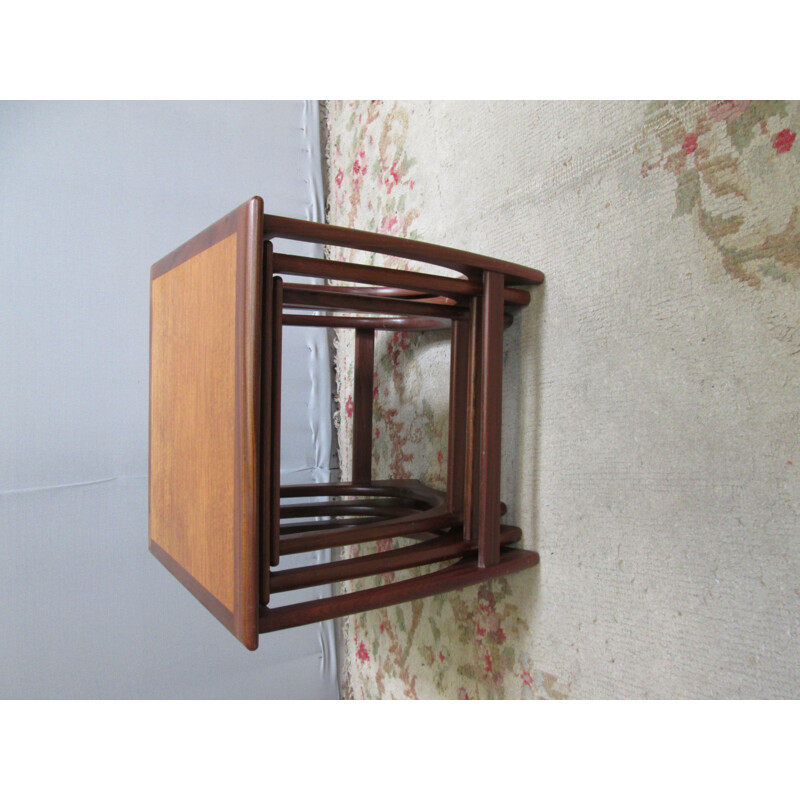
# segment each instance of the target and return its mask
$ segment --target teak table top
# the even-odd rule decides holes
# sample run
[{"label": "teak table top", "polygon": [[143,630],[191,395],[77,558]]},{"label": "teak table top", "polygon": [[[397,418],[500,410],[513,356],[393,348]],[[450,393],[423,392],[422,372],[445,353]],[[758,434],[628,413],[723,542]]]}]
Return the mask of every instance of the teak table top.
[{"label": "teak table top", "polygon": [[256,648],[258,636],[258,551],[259,501],[256,483],[260,408],[261,278],[263,211],[261,199],[255,197],[155,264],[151,271],[151,328],[149,549],[246,647]]}]

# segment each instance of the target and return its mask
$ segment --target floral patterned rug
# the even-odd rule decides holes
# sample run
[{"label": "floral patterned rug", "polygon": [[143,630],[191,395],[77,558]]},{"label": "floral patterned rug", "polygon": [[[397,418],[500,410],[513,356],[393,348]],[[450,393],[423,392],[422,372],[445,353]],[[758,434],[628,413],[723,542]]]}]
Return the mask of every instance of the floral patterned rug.
[{"label": "floral patterned rug", "polygon": [[[798,659],[800,546],[779,533],[796,527],[796,435],[800,340],[800,141],[800,104],[779,102],[597,103],[427,103],[327,102],[328,223],[456,246],[540,268],[547,281],[507,332],[505,350],[503,493],[510,522],[523,528],[522,547],[539,550],[543,561],[537,569],[470,588],[338,620],[342,697],[352,699],[504,699],[586,697],[768,697],[800,694],[793,665]],[[438,334],[379,333],[376,342],[373,475],[377,478],[415,477],[443,489],[446,474],[449,341]],[[352,331],[335,335],[339,455],[343,480],[350,471],[353,348]],[[329,258],[364,262],[365,254],[330,248]],[[347,548],[347,556],[393,546],[380,542]],[[369,262],[410,270],[416,265],[377,256]],[[393,578],[384,576],[341,586],[347,592]],[[740,548],[730,548],[731,532],[741,527]]]},{"label": "floral patterned rug", "polygon": [[[536,670],[521,644],[527,627],[511,588],[519,579],[518,575],[477,586],[338,620],[341,692],[344,698],[451,698],[562,697],[555,677]],[[401,103],[373,102],[365,103],[330,103],[327,108],[329,189],[327,222],[409,238],[425,238],[420,221],[423,188],[418,183],[414,153],[406,147],[410,111]],[[373,478],[417,478],[438,489],[445,489],[447,466],[447,415],[449,399],[449,333],[378,332],[376,336],[373,460]],[[337,331],[334,344],[339,409],[336,419],[342,480],[350,475],[354,339],[351,331]],[[419,268],[401,259],[365,253],[329,247],[328,258],[405,269]],[[343,584],[342,591],[350,591],[425,572],[426,567]],[[413,542],[400,539],[344,548],[341,557],[352,557]]]}]

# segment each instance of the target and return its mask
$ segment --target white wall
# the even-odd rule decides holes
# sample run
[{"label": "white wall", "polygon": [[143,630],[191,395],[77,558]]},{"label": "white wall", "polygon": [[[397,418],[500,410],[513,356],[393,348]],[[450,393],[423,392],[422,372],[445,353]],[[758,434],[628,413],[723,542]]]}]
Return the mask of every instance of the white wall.
[{"label": "white wall", "polygon": [[[152,263],[253,195],[263,196],[266,212],[317,220],[322,216],[317,103],[303,101],[231,103],[0,103],[0,466],[0,698],[336,698],[332,624],[310,626],[263,636],[257,652],[248,652],[147,552],[147,456],[149,269]],[[327,339],[306,331],[286,338],[292,353],[283,359],[295,397],[300,397],[285,414],[292,433],[293,469],[305,469],[303,480],[327,480],[330,431],[309,426],[310,410],[329,416]],[[287,245],[284,250],[315,255],[314,249]]]}]

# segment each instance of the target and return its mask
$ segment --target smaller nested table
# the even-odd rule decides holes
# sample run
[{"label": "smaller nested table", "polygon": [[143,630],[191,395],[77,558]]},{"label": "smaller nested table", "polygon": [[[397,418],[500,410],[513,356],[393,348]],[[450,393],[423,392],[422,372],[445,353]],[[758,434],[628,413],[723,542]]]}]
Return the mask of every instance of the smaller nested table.
[{"label": "smaller nested table", "polygon": [[[538,553],[511,547],[522,536],[519,528],[501,523],[500,472],[503,330],[511,321],[511,310],[529,303],[529,292],[518,287],[542,283],[540,271],[499,260],[417,241],[263,214],[263,200],[256,196],[155,264],[151,271],[149,549],[249,650],[258,647],[258,634],[377,608],[459,588],[537,565]],[[451,347],[447,489],[442,493],[413,480],[371,480],[374,335],[376,330],[426,330],[450,327]],[[283,325],[309,325],[354,329],[356,340],[354,390],[352,479],[348,482],[280,487],[280,436],[281,334]],[[459,278],[273,253],[272,239],[290,239],[375,252],[450,268]],[[441,562],[446,565],[428,574],[332,597],[272,607],[269,600],[276,593]],[[297,568],[280,568],[281,556],[395,537],[411,538],[414,543],[385,552]],[[310,276],[359,284],[355,286],[292,284],[284,276]]]}]

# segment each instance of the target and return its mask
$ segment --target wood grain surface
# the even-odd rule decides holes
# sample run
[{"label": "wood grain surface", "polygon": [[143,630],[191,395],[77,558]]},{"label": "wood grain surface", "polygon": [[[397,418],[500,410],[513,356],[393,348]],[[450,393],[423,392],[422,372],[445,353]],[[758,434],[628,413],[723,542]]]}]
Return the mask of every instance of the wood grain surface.
[{"label": "wood grain surface", "polygon": [[151,271],[150,456],[150,551],[251,650],[257,648],[259,528],[260,499],[258,495],[261,386],[261,226],[263,205],[260,198],[253,198],[155,264]]},{"label": "wood grain surface", "polygon": [[154,457],[151,464],[151,538],[229,610],[234,611],[235,386],[236,308],[236,233],[152,281],[152,356],[151,441]]}]

